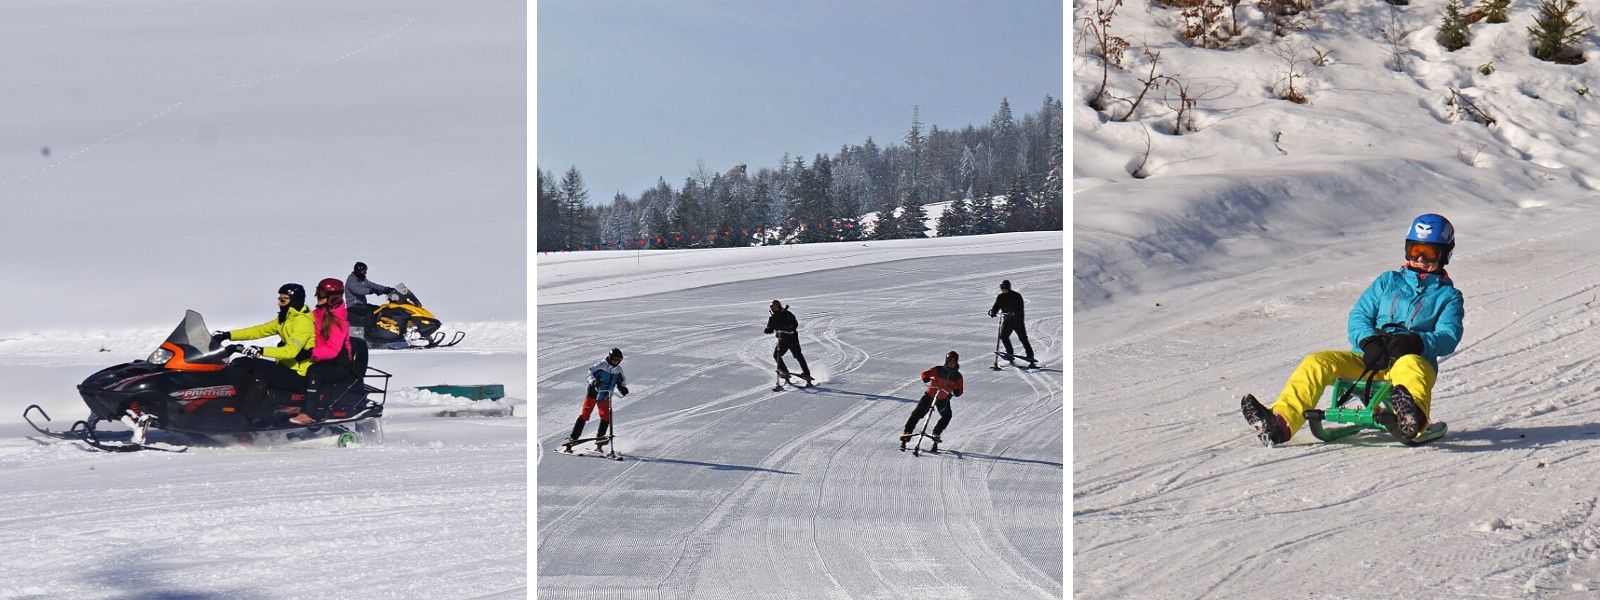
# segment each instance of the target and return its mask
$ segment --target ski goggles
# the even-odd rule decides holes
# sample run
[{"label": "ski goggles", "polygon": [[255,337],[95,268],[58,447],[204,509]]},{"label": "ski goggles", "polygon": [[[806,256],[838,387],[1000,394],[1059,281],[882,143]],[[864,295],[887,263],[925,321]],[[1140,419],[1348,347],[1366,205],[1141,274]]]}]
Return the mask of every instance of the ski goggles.
[{"label": "ski goggles", "polygon": [[1405,255],[1408,260],[1422,260],[1428,262],[1439,262],[1444,250],[1441,246],[1432,243],[1413,241],[1408,240],[1405,249]]}]

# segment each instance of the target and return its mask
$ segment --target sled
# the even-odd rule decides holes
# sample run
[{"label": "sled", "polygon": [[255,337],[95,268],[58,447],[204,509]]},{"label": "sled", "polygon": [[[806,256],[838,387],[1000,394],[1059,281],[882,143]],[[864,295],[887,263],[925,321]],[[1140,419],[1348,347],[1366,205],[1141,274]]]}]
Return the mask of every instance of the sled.
[{"label": "sled", "polygon": [[[1370,429],[1385,432],[1407,446],[1419,446],[1441,438],[1448,432],[1445,422],[1432,422],[1414,438],[1407,439],[1400,430],[1393,406],[1388,399],[1393,388],[1389,381],[1351,379],[1341,378],[1334,384],[1328,408],[1308,410],[1304,415],[1315,438],[1329,443]],[[1349,402],[1339,402],[1349,393],[1348,401],[1359,401],[1359,407],[1345,407]],[[1330,427],[1326,423],[1335,423],[1341,425]]]}]

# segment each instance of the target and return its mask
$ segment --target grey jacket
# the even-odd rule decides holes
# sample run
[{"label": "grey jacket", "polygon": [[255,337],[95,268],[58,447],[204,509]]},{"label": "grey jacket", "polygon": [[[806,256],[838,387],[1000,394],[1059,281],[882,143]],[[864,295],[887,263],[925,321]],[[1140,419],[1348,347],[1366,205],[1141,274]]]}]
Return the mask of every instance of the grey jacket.
[{"label": "grey jacket", "polygon": [[359,278],[353,273],[347,277],[345,284],[345,305],[367,304],[366,296],[381,294],[390,287],[365,279]]}]

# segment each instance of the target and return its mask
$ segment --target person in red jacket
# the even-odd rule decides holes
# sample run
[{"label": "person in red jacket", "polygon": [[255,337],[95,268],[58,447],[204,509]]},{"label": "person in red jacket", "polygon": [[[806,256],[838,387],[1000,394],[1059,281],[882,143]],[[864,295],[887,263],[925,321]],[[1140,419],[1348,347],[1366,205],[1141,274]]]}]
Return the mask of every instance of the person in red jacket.
[{"label": "person in red jacket", "polygon": [[941,418],[934,424],[931,438],[935,445],[939,444],[941,434],[947,427],[953,415],[950,403],[950,398],[961,396],[964,391],[963,377],[959,371],[959,354],[951,350],[946,356],[943,365],[935,366],[921,373],[920,378],[928,387],[904,427],[900,440],[903,446],[913,437],[913,431],[916,425],[928,412],[932,408],[937,408]]}]

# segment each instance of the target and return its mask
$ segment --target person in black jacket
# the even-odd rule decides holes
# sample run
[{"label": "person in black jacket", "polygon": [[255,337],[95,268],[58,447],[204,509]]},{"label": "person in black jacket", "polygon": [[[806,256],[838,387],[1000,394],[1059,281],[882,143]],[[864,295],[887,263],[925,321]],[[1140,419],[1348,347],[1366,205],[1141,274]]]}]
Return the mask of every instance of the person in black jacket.
[{"label": "person in black jacket", "polygon": [[776,360],[778,372],[787,376],[789,371],[783,359],[783,354],[792,351],[794,357],[801,367],[799,377],[808,381],[812,380],[807,363],[802,353],[797,332],[797,318],[778,300],[773,300],[770,305],[771,314],[764,330],[765,334],[776,334],[777,340],[773,356]]},{"label": "person in black jacket", "polygon": [[1000,284],[1001,290],[988,313],[992,319],[998,313],[1002,315],[1002,322],[999,336],[1004,346],[1006,355],[1011,356],[1015,355],[1010,337],[1011,333],[1015,332],[1026,353],[1025,361],[1035,363],[1033,350],[1028,340],[1023,320],[1024,301],[1020,294],[1012,290],[1009,280],[1003,280]]}]

